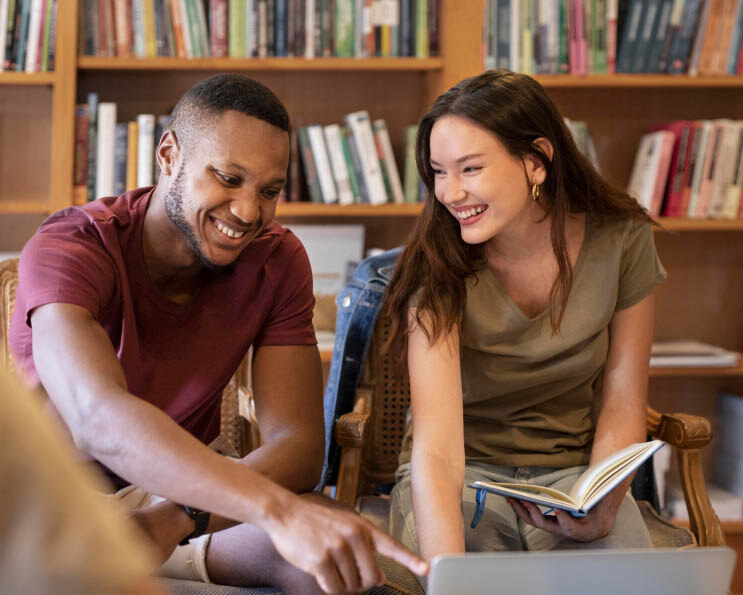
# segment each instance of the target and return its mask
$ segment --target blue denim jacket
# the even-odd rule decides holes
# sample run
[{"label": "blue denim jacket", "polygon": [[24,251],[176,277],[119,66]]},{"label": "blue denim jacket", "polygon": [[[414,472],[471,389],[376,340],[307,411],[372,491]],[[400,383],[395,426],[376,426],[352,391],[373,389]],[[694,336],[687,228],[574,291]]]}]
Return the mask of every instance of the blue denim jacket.
[{"label": "blue denim jacket", "polygon": [[358,266],[351,281],[340,291],[336,298],[337,313],[333,354],[324,397],[325,457],[321,478],[316,490],[322,489],[326,484],[335,482],[340,458],[340,450],[335,440],[335,423],[340,416],[352,410],[355,394],[361,375],[379,308],[385,291],[393,275],[395,263],[403,248],[399,247],[378,255],[366,258]]}]

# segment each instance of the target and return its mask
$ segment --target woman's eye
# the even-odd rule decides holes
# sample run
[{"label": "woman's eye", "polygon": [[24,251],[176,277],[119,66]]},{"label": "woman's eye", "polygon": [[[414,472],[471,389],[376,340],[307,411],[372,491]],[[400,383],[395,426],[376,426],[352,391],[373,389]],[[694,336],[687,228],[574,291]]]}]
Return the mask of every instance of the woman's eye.
[{"label": "woman's eye", "polygon": [[478,171],[482,169],[481,166],[467,166],[464,171],[467,173],[470,172]]},{"label": "woman's eye", "polygon": [[437,176],[439,175],[443,175],[443,170],[434,168],[432,168],[433,173]]}]

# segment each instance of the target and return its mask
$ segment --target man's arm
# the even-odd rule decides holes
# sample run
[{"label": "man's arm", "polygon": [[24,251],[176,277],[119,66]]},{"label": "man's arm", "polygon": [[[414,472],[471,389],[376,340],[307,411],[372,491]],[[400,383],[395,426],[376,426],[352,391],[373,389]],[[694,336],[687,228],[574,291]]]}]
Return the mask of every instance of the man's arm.
[{"label": "man's arm", "polygon": [[375,550],[396,560],[418,574],[427,573],[427,565],[369,522],[352,512],[336,511],[300,498],[262,475],[212,452],[157,408],[127,392],[124,375],[107,334],[87,310],[68,304],[53,303],[39,307],[32,313],[34,362],[44,387],[65,421],[77,445],[121,476],[143,488],[167,498],[262,528],[268,535],[279,554],[291,564],[315,577],[326,592],[366,590],[383,579],[372,554]]}]

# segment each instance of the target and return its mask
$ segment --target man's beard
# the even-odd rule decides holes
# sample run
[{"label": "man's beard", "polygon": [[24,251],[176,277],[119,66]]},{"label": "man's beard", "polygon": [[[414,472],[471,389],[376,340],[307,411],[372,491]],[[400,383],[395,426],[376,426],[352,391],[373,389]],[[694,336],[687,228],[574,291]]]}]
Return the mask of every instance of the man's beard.
[{"label": "man's beard", "polygon": [[208,259],[204,253],[193,229],[186,219],[183,212],[184,167],[182,166],[166,194],[164,202],[166,214],[175,227],[179,230],[186,240],[194,253],[208,270],[215,272],[225,272],[230,270],[234,266],[234,262],[227,265],[218,265]]}]

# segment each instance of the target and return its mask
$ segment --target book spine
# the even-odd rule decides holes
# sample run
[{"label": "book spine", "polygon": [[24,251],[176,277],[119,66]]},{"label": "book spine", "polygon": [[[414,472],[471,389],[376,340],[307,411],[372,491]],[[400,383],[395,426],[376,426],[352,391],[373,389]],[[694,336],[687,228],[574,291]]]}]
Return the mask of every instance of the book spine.
[{"label": "book spine", "polygon": [[641,24],[633,51],[633,55],[631,67],[631,72],[636,73],[644,72],[646,59],[651,47],[651,41],[658,24],[658,19],[660,0],[645,0],[642,16],[640,20]]},{"label": "book spine", "polygon": [[116,55],[116,46],[115,25],[114,8],[112,0],[105,0],[105,13],[104,11],[105,18],[104,22],[105,30],[105,34],[107,42],[107,54],[110,58]]},{"label": "book spine", "polygon": [[705,75],[711,75],[715,74],[714,63],[715,56],[719,47],[721,28],[722,14],[726,0],[708,0],[709,5],[707,18],[704,30],[704,36],[701,50],[698,60],[698,74]]},{"label": "book spine", "polygon": [[307,128],[302,127],[297,130],[298,141],[301,153],[305,176],[310,196],[312,202],[323,203],[323,197],[321,188],[310,142]]},{"label": "book spine", "polygon": [[704,44],[711,4],[712,0],[706,0],[701,2],[699,18],[698,24],[691,33],[691,38],[694,42],[690,46],[691,50],[688,56],[688,60],[687,71],[690,76],[697,76],[699,73],[699,64]]},{"label": "book spine", "polygon": [[113,195],[119,195],[124,193],[126,189],[127,159],[128,127],[128,123],[119,123],[115,125],[113,166]]},{"label": "book spine", "polygon": [[209,35],[209,29],[207,21],[206,10],[204,4],[204,0],[193,0],[196,9],[197,19],[197,33],[200,41],[201,55],[203,57],[209,57],[211,53]]},{"label": "book spine", "polygon": [[49,22],[52,0],[42,0],[41,7],[41,14],[39,26],[39,38],[37,44],[37,49],[36,62],[34,66],[35,72],[47,72],[48,50],[49,28]]},{"label": "book spine", "polygon": [[640,27],[640,20],[643,10],[643,0],[630,0],[628,15],[628,20],[624,27],[622,39],[619,47],[616,68],[616,72],[621,72],[626,73],[631,72],[633,54],[635,46],[638,41],[638,34]]},{"label": "book spine", "polygon": [[429,49],[428,42],[429,38],[428,23],[428,0],[415,0],[416,4],[415,25],[416,50],[415,55],[418,58],[429,58]]},{"label": "book spine", "polygon": [[127,0],[114,0],[115,32],[115,39],[116,55],[120,57],[127,57],[131,56],[131,46],[130,42],[131,36],[131,16],[129,12],[130,4]]},{"label": "book spine", "polygon": [[296,122],[293,122],[290,129],[290,155],[289,168],[288,193],[288,200],[294,202],[301,200],[301,190],[301,159]]},{"label": "book spine", "polygon": [[336,55],[340,57],[354,57],[354,25],[353,0],[336,0],[335,9],[336,9],[335,28],[336,29],[335,40]]},{"label": "book spine", "polygon": [[669,30],[670,19],[673,6],[673,0],[662,0],[657,27],[650,44],[650,48],[643,66],[643,72],[650,73],[660,72],[660,63],[666,40],[668,36]]},{"label": "book spine", "polygon": [[7,26],[9,13],[10,9],[8,5],[11,0],[0,0],[0,73],[5,69],[4,63],[7,34]]},{"label": "book spine", "polygon": [[287,57],[289,54],[289,22],[288,18],[289,8],[289,0],[276,0],[275,10],[274,31],[275,56],[280,57]]},{"label": "book spine", "polygon": [[386,171],[391,191],[391,197],[395,203],[402,204],[405,202],[405,198],[389,134],[385,121],[382,119],[376,119],[373,124],[373,130],[383,157]]},{"label": "book spine", "polygon": [[348,148],[352,163],[352,168],[358,183],[359,197],[360,202],[366,203],[370,203],[369,192],[364,175],[361,160],[359,155],[359,151],[351,130],[347,128],[345,129],[346,145]]},{"label": "book spine", "polygon": [[322,126],[317,125],[307,127],[307,131],[318,176],[324,203],[333,203],[337,202],[338,198],[328,153],[325,143]]},{"label": "book spine", "polygon": [[726,189],[722,215],[724,218],[733,219],[737,217],[741,206],[741,199],[743,195],[743,126],[739,122],[738,133],[737,148],[734,155],[735,168],[731,177],[730,183]]},{"label": "book spine", "polygon": [[671,163],[669,184],[665,203],[663,211],[663,215],[669,217],[681,217],[681,203],[683,196],[683,179],[686,166],[688,153],[690,132],[691,129],[688,123],[681,123],[675,130],[676,137],[674,145],[674,152]]},{"label": "book spine", "polygon": [[132,0],[131,6],[132,14],[133,44],[133,49],[136,56],[140,58],[145,57],[143,21],[143,0]]},{"label": "book spine", "polygon": [[155,32],[156,54],[159,57],[167,56],[166,49],[166,36],[164,28],[164,0],[154,0]]},{"label": "book spine", "polygon": [[740,23],[736,23],[736,18],[741,19],[738,10],[739,0],[728,0],[725,6],[721,26],[720,44],[713,64],[713,70],[716,74],[721,75],[727,74],[729,57],[734,39],[736,26],[740,28]]},{"label": "book spine", "polygon": [[142,21],[144,36],[144,48],[146,57],[157,57],[157,41],[155,17],[155,11],[154,0],[143,0]]},{"label": "book spine", "polygon": [[338,204],[345,205],[354,203],[354,196],[344,154],[342,142],[342,136],[340,128],[336,123],[323,128],[326,143],[331,166],[338,193]]},{"label": "book spine", "polygon": [[88,145],[87,184],[87,201],[90,202],[96,199],[96,172],[98,125],[98,95],[95,93],[89,93],[87,97],[89,127],[88,132]]},{"label": "book spine", "polygon": [[352,201],[357,203],[362,201],[361,194],[357,172],[351,152],[348,133],[344,128],[339,128],[340,140],[349,180],[352,193]]},{"label": "book spine", "polygon": [[618,7],[618,0],[607,0],[607,19],[606,40],[607,48],[607,74],[615,74],[616,70],[617,50],[617,29]]},{"label": "book spine", "polygon": [[690,213],[690,217],[703,218],[707,216],[707,209],[712,182],[712,173],[714,170],[714,165],[718,155],[721,127],[719,121],[712,121],[704,157],[696,200],[693,213]]},{"label": "book spine", "polygon": [[229,49],[229,56],[232,58],[240,58],[246,56],[246,42],[245,38],[246,28],[246,3],[240,0],[229,0],[229,17],[228,21],[229,27],[228,43]]},{"label": "book spine", "polygon": [[138,125],[136,121],[130,121],[127,126],[127,147],[126,170],[126,176],[125,191],[134,190],[137,186],[138,143]]},{"label": "book spine", "polygon": [[405,186],[404,193],[406,202],[411,203],[418,202],[418,187],[420,182],[415,155],[417,126],[409,126],[406,128],[405,163],[405,175],[404,182]]},{"label": "book spine", "polygon": [[138,132],[137,181],[137,187],[151,186],[154,182],[153,175],[154,138],[155,120],[155,116],[151,114],[141,114],[137,116]]},{"label": "book spine", "polygon": [[683,16],[684,0],[673,0],[671,12],[669,20],[668,28],[661,53],[658,61],[657,72],[661,73],[665,73],[669,70],[671,48],[676,38],[680,32],[682,16]]},{"label": "book spine", "polygon": [[51,8],[49,30],[48,55],[47,59],[46,70],[49,71],[54,71],[55,66],[56,44],[56,35],[57,29],[56,25],[57,21],[57,14],[58,0],[51,0]]},{"label": "book spine", "polygon": [[688,154],[686,161],[683,179],[683,186],[682,197],[679,209],[677,212],[677,217],[686,217],[689,210],[689,205],[691,198],[691,191],[693,182],[693,178],[700,141],[702,126],[701,122],[690,122]]},{"label": "book spine", "polygon": [[197,10],[195,4],[196,0],[182,0],[185,7],[186,13],[184,20],[184,27],[188,34],[188,38],[191,43],[186,45],[191,48],[192,57],[203,57],[203,49],[201,46],[201,41],[199,31],[199,26]]},{"label": "book spine", "polygon": [[215,57],[223,57],[227,56],[227,27],[228,23],[227,14],[227,0],[209,0],[210,16],[209,20],[211,44],[211,54]]},{"label": "book spine", "polygon": [[[736,11],[734,18],[734,26],[729,54],[727,60],[727,66],[726,73],[730,75],[736,75],[738,56],[742,46],[741,42],[743,39],[743,0],[738,0]],[[0,40],[0,48],[2,47],[2,43]]]},{"label": "book spine", "polygon": [[727,190],[736,165],[735,160],[737,156],[735,152],[737,146],[739,125],[731,120],[721,122],[720,147],[712,175],[712,186],[707,211],[708,217],[722,218],[724,213]]},{"label": "book spine", "polygon": [[673,74],[682,74],[686,72],[690,53],[700,15],[700,0],[684,0],[684,7],[682,12],[680,28],[678,33],[671,41],[667,71]]},{"label": "book spine", "polygon": [[691,218],[695,216],[697,202],[704,170],[704,166],[712,125],[712,121],[701,121],[699,129],[696,130],[694,142],[694,151],[692,155],[693,168],[687,205],[686,216]]},{"label": "book spine", "polygon": [[315,55],[314,46],[315,8],[315,0],[306,0],[305,3],[305,58],[312,59]]},{"label": "book spine", "polygon": [[85,186],[87,181],[88,163],[87,150],[88,152],[88,129],[89,125],[88,108],[87,104],[79,104],[75,106],[75,132],[73,182],[74,186]]},{"label": "book spine", "polygon": [[114,195],[114,147],[116,120],[116,104],[109,102],[100,102],[98,108],[98,128],[96,170],[96,191],[97,197],[110,196]]},{"label": "book spine", "polygon": [[370,204],[383,204],[389,201],[384,185],[381,168],[377,154],[376,146],[368,114],[365,110],[346,115],[346,122],[353,135],[369,194]]}]

